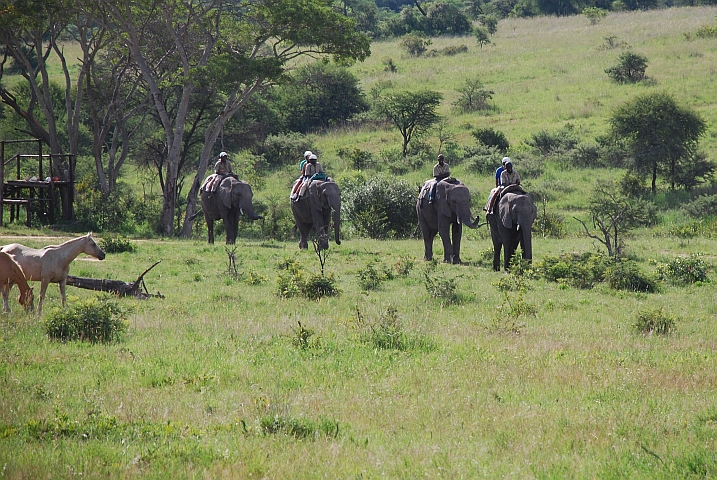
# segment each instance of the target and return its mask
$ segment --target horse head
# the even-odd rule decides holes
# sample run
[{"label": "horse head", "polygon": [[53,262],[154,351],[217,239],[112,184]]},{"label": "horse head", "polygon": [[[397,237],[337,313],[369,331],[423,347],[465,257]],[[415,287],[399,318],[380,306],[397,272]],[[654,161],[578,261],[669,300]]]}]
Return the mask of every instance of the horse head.
[{"label": "horse head", "polygon": [[22,305],[26,312],[34,311],[34,299],[33,288],[31,287],[26,290],[20,294],[18,301]]},{"label": "horse head", "polygon": [[92,233],[90,231],[85,237],[86,240],[83,244],[83,248],[82,252],[97,258],[102,261],[105,257],[105,253],[96,243],[92,237]]}]

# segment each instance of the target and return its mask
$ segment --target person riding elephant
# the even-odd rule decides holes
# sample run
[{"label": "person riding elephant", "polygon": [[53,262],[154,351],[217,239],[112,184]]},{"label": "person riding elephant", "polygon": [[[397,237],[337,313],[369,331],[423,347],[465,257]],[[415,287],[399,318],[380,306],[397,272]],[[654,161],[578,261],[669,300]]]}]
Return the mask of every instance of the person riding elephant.
[{"label": "person riding elephant", "polygon": [[317,233],[319,250],[328,249],[328,231],[331,226],[331,218],[333,210],[333,224],[335,241],[337,245],[341,245],[340,236],[340,215],[341,203],[339,186],[332,180],[313,180],[308,187],[306,195],[295,201],[291,201],[291,207],[295,218],[296,226],[300,233],[301,237],[299,244],[300,249],[308,249],[308,238],[312,230]]},{"label": "person riding elephant", "polygon": [[504,269],[508,270],[511,259],[518,245],[521,245],[523,259],[532,260],[532,226],[537,216],[537,209],[530,195],[518,189],[512,192],[510,187],[506,187],[500,198],[487,213],[486,218],[489,224],[494,251],[493,268],[496,272],[500,270],[500,256],[501,248],[504,248]]},{"label": "person riding elephant", "polygon": [[478,226],[477,218],[473,220],[470,211],[470,193],[466,185],[455,179],[445,179],[437,183],[435,197],[432,204],[428,200],[428,193],[434,180],[426,181],[419,195],[416,208],[419,224],[424,240],[424,260],[433,260],[433,244],[436,234],[440,234],[444,250],[444,263],[461,264],[460,251],[463,224],[472,229]]},{"label": "person riding elephant", "polygon": [[226,176],[221,181],[217,190],[213,193],[204,189],[200,192],[201,208],[207,223],[208,235],[208,243],[214,244],[214,221],[220,219],[224,221],[226,233],[226,244],[235,244],[238,233],[239,216],[245,213],[252,221],[264,218],[260,215],[255,214],[252,202],[253,194],[251,187],[247,182],[237,179],[233,176]]}]

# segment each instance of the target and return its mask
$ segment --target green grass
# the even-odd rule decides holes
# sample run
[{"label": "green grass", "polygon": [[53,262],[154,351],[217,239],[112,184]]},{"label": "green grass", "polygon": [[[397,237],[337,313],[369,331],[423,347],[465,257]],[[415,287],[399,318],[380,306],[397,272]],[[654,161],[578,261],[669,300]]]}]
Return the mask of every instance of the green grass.
[{"label": "green grass", "polygon": [[[281,299],[275,295],[279,264],[292,257],[308,271],[319,271],[314,252],[299,252],[295,243],[239,241],[239,280],[230,279],[224,246],[209,246],[199,241],[137,241],[136,253],[110,254],[102,263],[80,256],[72,265],[72,275],[132,280],[156,260],[163,259],[146,277],[148,289],[166,296],[145,301],[119,300],[131,312],[125,340],[107,345],[52,341],[44,335],[43,319],[16,312],[0,320],[0,461],[10,478],[67,477],[195,477],[230,478],[254,476],[271,478],[364,477],[559,477],[608,478],[616,477],[663,478],[685,477],[691,470],[716,472],[714,395],[717,337],[712,326],[717,315],[717,293],[711,283],[679,287],[664,283],[660,294],[617,292],[602,284],[588,291],[533,279],[521,295],[538,313],[521,316],[519,334],[495,328],[498,309],[506,304],[504,294],[493,284],[506,277],[485,267],[436,265],[435,278],[456,278],[458,303],[444,302],[426,290],[421,240],[385,241],[348,239],[339,246],[332,245],[325,270],[336,276],[342,295],[313,301],[302,298]],[[694,238],[682,249],[677,238],[656,237],[645,230],[629,244],[643,269],[689,250],[708,252],[706,259],[714,264],[717,240]],[[373,260],[389,265],[410,259],[417,263],[407,276],[396,276],[367,294],[356,274]],[[661,307],[676,318],[674,333],[663,339],[634,332],[638,312]],[[535,256],[593,249],[588,239],[571,236],[563,240],[534,239]],[[475,263],[491,241],[480,230],[464,242],[464,261]],[[313,333],[306,347],[296,344],[298,322]],[[67,287],[70,305],[95,293]],[[59,290],[52,284],[46,306],[59,306]],[[252,272],[270,279],[250,286],[242,280]],[[29,238],[24,242],[38,246],[49,241]],[[400,347],[385,348],[399,334]]]},{"label": "green grass", "polygon": [[[703,478],[717,475],[717,410],[714,393],[717,382],[717,291],[710,282],[681,286],[662,281],[658,294],[617,291],[602,283],[587,291],[544,280],[530,280],[518,297],[499,290],[506,274],[492,272],[483,255],[492,246],[486,227],[464,231],[461,266],[438,264],[430,274],[434,285],[455,284],[454,301],[434,297],[428,290],[422,240],[378,241],[347,236],[339,247],[332,243],[326,265],[342,294],[315,301],[302,297],[278,298],[279,266],[294,258],[309,275],[320,272],[314,252],[298,250],[296,242],[257,241],[259,223],[239,233],[236,277],[230,274],[225,245],[206,246],[204,237],[189,241],[132,239],[136,251],[109,254],[103,262],[81,256],[71,265],[71,275],[132,281],[157,260],[163,260],[144,278],[150,292],[165,295],[145,301],[118,299],[127,308],[129,328],[121,341],[108,344],[51,341],[44,333],[44,317],[25,316],[17,305],[0,319],[0,467],[8,478],[312,478],[436,478]],[[703,115],[713,131],[716,123],[715,41],[684,39],[715,17],[715,8],[703,7],[632,13],[612,13],[593,27],[585,17],[502,20],[492,45],[479,50],[472,37],[434,39],[431,49],[467,43],[470,53],[437,59],[410,59],[401,54],[396,42],[376,42],[371,59],[352,67],[366,89],[388,79],[401,89],[432,88],[445,93],[442,109],[461,143],[471,144],[470,128],[492,127],[505,132],[517,151],[529,134],[573,124],[585,140],[605,131],[610,110],[645,89],[665,89]],[[597,179],[618,178],[622,171],[562,169],[548,162],[533,186],[559,193],[546,207],[566,217],[567,236],[563,240],[534,238],[534,257],[598,251],[600,245],[584,237],[572,214],[582,218],[591,186]],[[627,239],[626,255],[648,274],[678,258],[700,253],[714,282],[717,238],[707,233],[685,239],[677,227],[685,221],[676,210],[664,210],[660,226],[637,230]],[[316,138],[324,165],[333,176],[347,170],[335,152],[343,146],[357,147],[374,152],[400,144],[397,131],[334,131]],[[599,48],[610,34],[649,58],[647,73],[655,85],[614,85],[604,73],[620,52]],[[450,116],[449,105],[463,80],[476,75],[494,92],[498,113]],[[640,312],[661,310],[675,321],[670,335],[643,335],[634,330]],[[359,274],[368,265],[409,265],[414,266],[367,292]],[[0,229],[5,244],[18,241],[36,248],[62,240],[28,236],[54,234],[14,225]],[[255,199],[285,198],[297,167],[273,173]],[[470,186],[479,209],[494,181],[455,165],[454,174]],[[660,190],[657,201],[661,208],[676,208],[685,195]],[[96,293],[67,287],[70,306],[93,297]],[[50,285],[45,303],[47,311],[61,303],[58,287]],[[398,74],[383,73],[381,60],[390,55],[398,66]],[[404,177],[416,184],[430,175],[430,165]],[[703,138],[704,149],[714,158],[716,135]]]}]

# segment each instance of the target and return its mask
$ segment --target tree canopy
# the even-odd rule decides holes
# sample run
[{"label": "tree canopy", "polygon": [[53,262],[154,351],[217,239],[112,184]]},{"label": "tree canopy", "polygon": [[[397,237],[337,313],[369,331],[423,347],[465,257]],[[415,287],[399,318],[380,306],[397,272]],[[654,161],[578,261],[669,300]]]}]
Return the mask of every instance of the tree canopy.
[{"label": "tree canopy", "polygon": [[651,192],[656,193],[656,179],[660,173],[670,182],[673,189],[680,180],[680,174],[690,170],[687,166],[697,158],[699,140],[706,130],[706,122],[694,111],[677,103],[673,96],[665,93],[648,93],[636,97],[617,108],[612,114],[610,121],[612,133],[616,138],[626,141],[636,162],[638,170],[650,173],[652,177]]},{"label": "tree canopy", "polygon": [[406,157],[409,144],[414,135],[430,127],[440,119],[436,111],[442,99],[442,93],[427,90],[416,92],[395,92],[387,93],[381,97],[377,105],[378,111],[393,123],[399,130],[403,138],[402,155]]}]

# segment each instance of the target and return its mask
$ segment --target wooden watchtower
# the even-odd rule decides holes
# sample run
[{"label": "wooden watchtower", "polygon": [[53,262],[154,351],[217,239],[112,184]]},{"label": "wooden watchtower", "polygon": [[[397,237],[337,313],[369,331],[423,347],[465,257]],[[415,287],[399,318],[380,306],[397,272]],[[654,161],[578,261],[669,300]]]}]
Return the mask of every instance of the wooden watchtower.
[{"label": "wooden watchtower", "polygon": [[[10,223],[20,216],[20,207],[25,207],[27,227],[31,226],[32,213],[35,213],[42,223],[54,224],[57,204],[61,209],[62,220],[73,220],[75,154],[43,154],[43,145],[41,140],[0,140],[0,177],[2,181],[2,188],[0,192],[0,226],[3,222],[5,204],[10,206]],[[6,147],[10,144],[34,144],[37,153],[31,154],[16,153],[6,159]],[[63,172],[54,172],[53,162],[58,159],[68,168]],[[46,169],[44,164],[47,160]]]}]

